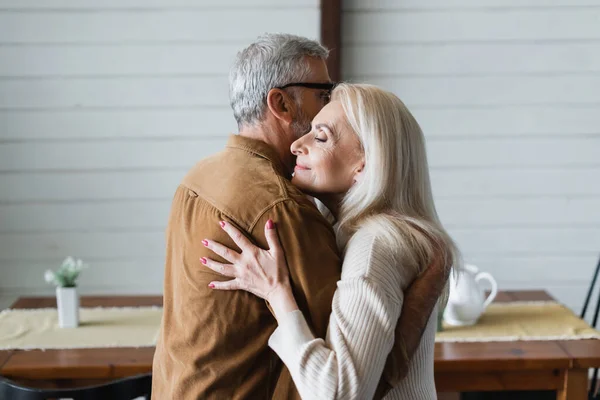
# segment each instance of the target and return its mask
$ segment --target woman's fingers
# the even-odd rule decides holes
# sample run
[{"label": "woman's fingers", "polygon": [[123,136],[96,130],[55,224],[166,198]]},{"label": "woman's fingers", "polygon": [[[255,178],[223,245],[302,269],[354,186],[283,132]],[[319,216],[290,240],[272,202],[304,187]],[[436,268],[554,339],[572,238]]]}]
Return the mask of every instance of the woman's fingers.
[{"label": "woman's fingers", "polygon": [[242,251],[250,250],[254,245],[236,228],[232,224],[225,221],[220,221],[220,225],[225,232],[229,235]]},{"label": "woman's fingers", "polygon": [[234,264],[238,262],[240,258],[240,254],[233,250],[217,242],[210,240],[204,239],[202,242],[203,245],[209,249],[229,262]]},{"label": "woman's fingers", "polygon": [[267,242],[269,246],[269,250],[274,254],[277,254],[281,250],[281,246],[276,227],[274,222],[270,218],[265,225],[265,234]]},{"label": "woman's fingers", "polygon": [[208,286],[213,289],[220,290],[236,290],[243,289],[240,283],[237,279],[231,279],[233,280],[225,281],[217,281],[211,282]]},{"label": "woman's fingers", "polygon": [[222,275],[230,277],[236,277],[235,268],[232,264],[225,264],[217,262],[209,258],[202,257],[200,259],[201,263],[209,268],[214,271]]}]

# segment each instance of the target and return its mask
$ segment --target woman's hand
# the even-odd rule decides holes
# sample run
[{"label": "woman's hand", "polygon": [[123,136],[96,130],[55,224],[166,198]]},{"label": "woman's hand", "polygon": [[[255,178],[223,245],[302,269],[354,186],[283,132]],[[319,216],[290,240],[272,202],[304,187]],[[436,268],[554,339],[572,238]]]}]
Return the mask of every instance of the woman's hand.
[{"label": "woman's hand", "polygon": [[234,279],[227,281],[215,281],[210,283],[209,287],[219,290],[244,290],[252,293],[268,301],[273,309],[277,320],[287,312],[297,310],[297,305],[293,296],[289,279],[289,271],[273,221],[269,220],[265,226],[265,234],[269,247],[268,251],[254,245],[237,229],[229,223],[224,221],[219,222],[221,226],[243,252],[239,253],[217,242],[206,239],[202,241],[203,245],[232,264],[226,264],[220,263],[208,258],[201,257],[201,262],[213,271]]}]

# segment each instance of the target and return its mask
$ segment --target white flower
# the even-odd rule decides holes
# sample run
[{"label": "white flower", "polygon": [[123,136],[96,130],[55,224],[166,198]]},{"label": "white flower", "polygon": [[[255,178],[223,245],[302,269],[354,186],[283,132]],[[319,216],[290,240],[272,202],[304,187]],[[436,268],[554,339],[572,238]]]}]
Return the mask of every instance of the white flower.
[{"label": "white flower", "polygon": [[45,281],[48,283],[55,283],[55,276],[53,271],[51,270],[47,270],[44,275]]},{"label": "white flower", "polygon": [[75,270],[79,272],[80,272],[84,269],[88,267],[88,265],[84,263],[83,262],[81,259],[77,259],[76,262]]},{"label": "white flower", "polygon": [[75,259],[70,256],[65,259],[60,267],[56,271],[48,270],[45,274],[45,278],[46,282],[55,284],[55,285],[63,287],[72,287],[76,286],[76,281],[81,271],[89,266],[80,259]]},{"label": "white flower", "polygon": [[69,256],[63,261],[62,266],[63,268],[68,269],[73,269],[75,265],[75,261],[73,257]]}]

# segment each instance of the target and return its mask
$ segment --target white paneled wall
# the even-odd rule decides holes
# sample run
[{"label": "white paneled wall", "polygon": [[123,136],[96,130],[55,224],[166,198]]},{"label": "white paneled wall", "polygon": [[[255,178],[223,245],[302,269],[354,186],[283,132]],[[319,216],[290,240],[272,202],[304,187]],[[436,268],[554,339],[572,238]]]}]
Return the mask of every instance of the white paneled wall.
[{"label": "white paneled wall", "polygon": [[31,293],[50,293],[53,289],[43,283],[43,270],[56,266],[67,254],[81,257],[92,265],[81,277],[81,291],[89,293],[160,293],[163,287],[164,232],[173,191],[186,170],[201,158],[221,149],[229,133],[237,130],[228,103],[227,71],[236,53],[264,32],[290,32],[318,39],[320,28],[319,0],[111,0],[99,2],[94,0],[0,0],[0,301],[0,308],[16,295]]},{"label": "white paneled wall", "polygon": [[600,0],[347,0],[344,5],[344,78],[374,83],[393,91],[404,100],[420,122],[428,140],[429,159],[437,207],[443,221],[461,246],[467,262],[474,263],[496,276],[502,288],[544,288],[574,309],[580,309],[585,291],[600,252]]},{"label": "white paneled wall", "polygon": [[[236,52],[263,32],[280,30],[317,38],[319,30],[319,0],[109,0],[101,2],[93,0],[0,0],[0,300],[21,293],[50,292],[42,281],[42,272],[70,254],[86,259],[93,267],[82,275],[82,291],[100,293],[157,293],[162,287],[164,240],[163,234],[173,190],[183,174],[197,160],[221,148],[228,133],[236,129],[227,100],[227,70]],[[344,0],[343,69],[345,79],[375,83],[396,92],[414,112],[426,133],[436,202],[441,217],[463,249],[466,259],[495,274],[502,288],[545,288],[571,307],[578,309],[600,248],[600,0]]]}]

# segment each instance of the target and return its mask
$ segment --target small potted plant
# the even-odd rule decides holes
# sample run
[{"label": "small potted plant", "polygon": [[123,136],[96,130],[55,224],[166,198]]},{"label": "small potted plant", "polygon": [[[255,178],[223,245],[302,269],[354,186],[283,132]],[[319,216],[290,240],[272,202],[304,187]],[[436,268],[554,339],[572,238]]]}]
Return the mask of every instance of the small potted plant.
[{"label": "small potted plant", "polygon": [[48,270],[44,273],[46,282],[56,285],[56,293],[59,324],[60,328],[73,328],[78,326],[79,322],[79,300],[76,285],[76,280],[83,269],[87,267],[80,258],[76,260],[72,257],[67,257],[57,271]]}]

